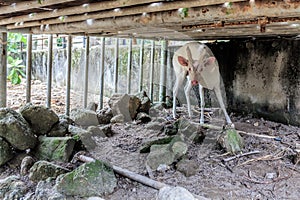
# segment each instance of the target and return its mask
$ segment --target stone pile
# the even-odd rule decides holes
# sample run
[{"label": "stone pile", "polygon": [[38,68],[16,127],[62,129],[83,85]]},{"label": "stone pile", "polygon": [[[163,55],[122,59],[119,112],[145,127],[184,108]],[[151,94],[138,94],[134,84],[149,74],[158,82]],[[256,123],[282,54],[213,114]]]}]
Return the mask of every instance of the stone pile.
[{"label": "stone pile", "polygon": [[[99,198],[112,193],[117,186],[117,181],[111,166],[104,162],[98,160],[80,165],[70,164],[73,155],[80,150],[88,151],[93,150],[97,145],[98,138],[111,137],[115,134],[112,129],[113,123],[122,123],[135,124],[144,123],[146,131],[154,131],[163,135],[145,142],[140,149],[140,153],[148,153],[146,164],[152,170],[160,170],[177,162],[177,169],[187,176],[193,176],[197,171],[197,166],[185,157],[190,142],[200,142],[203,133],[196,124],[184,119],[170,121],[166,116],[164,104],[153,105],[144,91],[136,95],[116,94],[109,100],[109,106],[97,112],[96,105],[89,105],[91,109],[72,109],[70,117],[62,115],[58,116],[52,110],[40,105],[26,104],[17,112],[9,108],[0,108],[0,167],[19,154],[22,154],[24,158],[20,164],[20,176],[13,176],[0,180],[0,199],[65,199],[71,196],[86,198],[92,197]],[[34,193],[28,193],[24,177],[28,177],[36,186]],[[169,195],[161,195],[161,197]]]}]

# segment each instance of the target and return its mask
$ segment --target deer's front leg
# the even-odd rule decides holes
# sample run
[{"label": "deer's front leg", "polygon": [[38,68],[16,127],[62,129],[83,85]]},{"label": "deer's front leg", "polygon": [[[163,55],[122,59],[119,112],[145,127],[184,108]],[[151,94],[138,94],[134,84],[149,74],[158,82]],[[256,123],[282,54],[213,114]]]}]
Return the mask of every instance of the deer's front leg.
[{"label": "deer's front leg", "polygon": [[178,92],[179,87],[182,85],[185,78],[185,73],[181,73],[183,74],[178,74],[180,75],[176,76],[176,80],[173,90],[173,118],[176,119],[176,99]]},{"label": "deer's front leg", "polygon": [[190,92],[192,88],[192,84],[190,80],[188,78],[187,84],[185,88],[185,94],[187,102],[188,109],[188,113],[190,118],[192,117],[191,109],[190,100]]},{"label": "deer's front leg", "polygon": [[204,97],[204,91],[203,87],[199,84],[199,91],[201,104],[200,108],[201,112],[200,117],[200,124],[204,124],[204,104],[205,106]]}]

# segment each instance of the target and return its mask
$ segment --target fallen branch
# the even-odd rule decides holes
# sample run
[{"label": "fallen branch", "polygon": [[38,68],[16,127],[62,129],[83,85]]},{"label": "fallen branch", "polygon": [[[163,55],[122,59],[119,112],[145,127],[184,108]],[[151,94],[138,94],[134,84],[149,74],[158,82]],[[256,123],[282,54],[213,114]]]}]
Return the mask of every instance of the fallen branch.
[{"label": "fallen branch", "polygon": [[236,159],[237,158],[239,158],[245,156],[252,155],[253,154],[257,154],[261,152],[259,151],[254,151],[250,152],[241,154],[238,154],[234,156],[227,158],[225,158],[221,161],[226,162]]},{"label": "fallen branch", "polygon": [[237,130],[238,133],[252,136],[264,138],[271,139],[275,139],[279,137],[274,136],[264,135],[262,134],[250,133],[243,131],[241,131]]},{"label": "fallen branch", "polygon": [[[151,179],[147,177],[141,175],[130,171],[116,166],[112,166],[113,170],[117,173],[121,175],[126,177],[143,184],[153,188],[159,190],[164,187],[167,187],[165,186],[171,187],[171,186],[164,183],[159,182]],[[77,155],[76,153],[73,159],[75,160],[79,160],[83,162],[94,162],[95,160],[96,159],[80,154],[82,153],[78,153]],[[203,200],[208,200],[207,198],[197,195],[191,193],[196,199]]]},{"label": "fallen branch", "polygon": [[[271,139],[275,139],[279,137],[275,136],[271,136],[262,134],[251,133],[239,130],[235,130],[240,134],[248,135],[252,136],[264,138]],[[206,128],[216,130],[223,130],[223,127],[209,124],[202,124],[196,123],[203,127]],[[197,122],[193,122],[195,123]]]},{"label": "fallen branch", "polygon": [[[121,168],[116,166],[112,166],[113,170],[117,173],[123,176],[127,177],[131,179],[158,190],[168,185],[151,179],[147,177],[141,175],[130,171],[126,169]],[[84,155],[77,155],[77,159],[83,162],[93,162],[96,160],[92,158]]]}]

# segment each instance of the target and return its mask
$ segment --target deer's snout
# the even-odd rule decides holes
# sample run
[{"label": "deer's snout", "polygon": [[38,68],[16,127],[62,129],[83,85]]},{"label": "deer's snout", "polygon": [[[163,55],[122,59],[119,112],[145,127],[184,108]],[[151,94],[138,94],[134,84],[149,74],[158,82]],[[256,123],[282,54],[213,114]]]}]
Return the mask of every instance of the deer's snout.
[{"label": "deer's snout", "polygon": [[191,82],[193,86],[197,85],[198,83],[198,81],[196,80],[192,80]]}]

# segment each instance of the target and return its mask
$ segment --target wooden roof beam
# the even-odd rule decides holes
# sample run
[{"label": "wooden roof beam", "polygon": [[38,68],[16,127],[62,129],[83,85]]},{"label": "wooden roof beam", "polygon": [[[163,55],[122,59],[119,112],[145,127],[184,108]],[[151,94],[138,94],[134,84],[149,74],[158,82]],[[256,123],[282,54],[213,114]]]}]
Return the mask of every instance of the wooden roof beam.
[{"label": "wooden roof beam", "polygon": [[[88,14],[69,16],[62,20],[57,18],[45,20],[38,21],[26,22],[17,25],[13,24],[7,26],[8,29],[20,28],[38,26],[44,25],[57,24],[73,22],[89,20],[108,18],[126,16],[147,13],[159,12],[171,10],[176,10],[180,8],[191,8],[196,7],[209,6],[213,4],[223,4],[227,1],[221,0],[210,0],[206,1],[192,0],[187,1],[183,1],[165,2],[160,4],[156,6],[147,6],[143,5],[143,6],[130,7],[118,10],[117,11],[113,10],[104,11]],[[232,0],[232,3],[236,2],[240,2],[243,0]]]},{"label": "wooden roof beam", "polygon": [[139,15],[101,19],[95,20],[90,24],[85,21],[46,26],[42,27],[36,27],[32,28],[32,32],[37,34],[40,33],[67,33],[78,32],[79,29],[83,32],[87,32],[92,29],[98,30],[100,32],[108,32],[125,29],[136,29],[144,27],[163,27],[170,26],[170,27],[179,25],[183,26],[197,24],[216,24],[217,27],[219,22],[223,22],[227,23],[234,22],[246,22],[250,20],[258,22],[262,15],[266,18],[273,16],[277,18],[288,16],[292,16],[295,14],[300,13],[300,7],[291,8],[283,11],[283,9],[274,9],[266,7],[258,9],[249,6],[249,1],[239,4],[233,4],[235,9],[229,12],[221,6],[209,6],[207,12],[202,12],[202,8],[200,7],[190,9],[187,17],[183,18],[179,15],[177,10],[168,11],[156,13],[150,13],[146,15]]},{"label": "wooden roof beam", "polygon": [[[17,23],[31,21],[42,20],[50,18],[55,18],[63,16],[67,16],[72,15],[81,14],[98,11],[124,7],[137,5],[142,4],[157,2],[162,1],[160,0],[119,0],[115,1],[107,1],[95,3],[92,3],[88,5],[84,6],[75,6],[62,9],[57,9],[59,10],[41,12],[37,13],[33,16],[25,15],[3,19],[0,20],[0,25],[14,24]],[[27,7],[27,9],[29,8],[31,7]],[[0,13],[2,13],[1,9]]]},{"label": "wooden roof beam", "polygon": [[1,15],[6,14],[23,11],[30,9],[33,9],[45,7],[68,2],[77,1],[75,0],[43,0],[45,1],[31,0],[33,1],[28,1],[18,2],[8,6],[1,6],[0,11],[0,13]]}]

